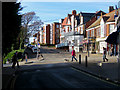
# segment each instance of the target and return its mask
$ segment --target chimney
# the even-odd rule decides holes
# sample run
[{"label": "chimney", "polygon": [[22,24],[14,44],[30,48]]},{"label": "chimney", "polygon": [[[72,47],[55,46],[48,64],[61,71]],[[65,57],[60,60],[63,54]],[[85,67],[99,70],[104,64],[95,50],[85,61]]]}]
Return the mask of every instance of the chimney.
[{"label": "chimney", "polygon": [[114,7],[113,6],[109,6],[109,12],[113,11],[114,9]]},{"label": "chimney", "polygon": [[103,13],[101,11],[101,16],[103,16]]},{"label": "chimney", "polygon": [[72,13],[72,15],[76,15],[76,10],[73,10]]}]

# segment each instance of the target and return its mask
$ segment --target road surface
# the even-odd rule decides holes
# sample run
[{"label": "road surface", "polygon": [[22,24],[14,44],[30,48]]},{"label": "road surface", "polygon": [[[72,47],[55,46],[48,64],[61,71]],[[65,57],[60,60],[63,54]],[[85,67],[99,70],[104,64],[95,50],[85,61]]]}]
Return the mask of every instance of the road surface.
[{"label": "road surface", "polygon": [[42,88],[40,89],[47,88],[117,88],[117,86],[107,82],[94,77],[80,71],[73,68],[68,65],[65,64],[65,66],[57,67],[49,66],[51,67],[45,67],[40,69],[40,68],[35,70],[31,70],[27,71],[28,70],[21,72],[19,72],[14,79],[14,82],[12,82],[13,86],[12,88],[15,88],[15,90],[18,88]]}]

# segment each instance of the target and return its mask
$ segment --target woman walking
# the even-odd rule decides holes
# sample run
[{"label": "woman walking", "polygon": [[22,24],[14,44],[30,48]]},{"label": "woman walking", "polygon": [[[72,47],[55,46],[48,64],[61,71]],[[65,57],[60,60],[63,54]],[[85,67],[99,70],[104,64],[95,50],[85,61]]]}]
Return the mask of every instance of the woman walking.
[{"label": "woman walking", "polygon": [[77,58],[76,60],[75,55],[76,57],[74,47],[72,47],[72,63],[73,61],[73,57],[76,61],[77,63]]}]

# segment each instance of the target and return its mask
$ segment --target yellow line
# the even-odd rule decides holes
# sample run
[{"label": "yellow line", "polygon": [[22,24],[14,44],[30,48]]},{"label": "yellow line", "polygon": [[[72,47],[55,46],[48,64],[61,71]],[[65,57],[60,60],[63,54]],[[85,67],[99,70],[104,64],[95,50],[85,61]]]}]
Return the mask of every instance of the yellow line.
[{"label": "yellow line", "polygon": [[116,86],[120,86],[120,85],[115,84],[111,82],[109,82],[107,81],[94,76],[86,73],[82,71],[78,70],[74,68],[70,68],[72,69],[85,74],[94,78],[102,81]]}]

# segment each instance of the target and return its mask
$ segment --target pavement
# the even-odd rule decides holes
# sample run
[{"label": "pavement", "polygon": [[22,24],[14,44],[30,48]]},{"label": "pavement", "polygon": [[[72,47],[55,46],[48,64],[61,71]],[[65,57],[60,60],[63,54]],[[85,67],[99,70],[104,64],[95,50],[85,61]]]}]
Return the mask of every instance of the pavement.
[{"label": "pavement", "polygon": [[113,61],[111,57],[108,62],[104,62],[97,60],[95,62],[95,58],[92,62],[91,57],[90,58],[88,57],[87,67],[85,61],[82,61],[80,65],[78,62],[74,61],[75,62],[70,62],[71,66],[77,69],[92,75],[99,78],[109,81],[113,83],[118,84],[120,85],[120,75],[119,77],[120,73],[120,70],[119,72],[120,68],[116,59],[113,59]]},{"label": "pavement", "polygon": [[98,77],[105,80],[109,81],[113,83],[118,84],[120,85],[120,71],[118,63],[117,58],[116,56],[111,56],[113,57],[108,56],[106,57],[110,60],[107,62],[103,62],[102,59],[102,55],[100,54],[90,54],[90,57],[87,57],[87,62],[88,60],[87,66],[86,68],[85,60],[85,56],[87,56],[87,54],[85,53],[77,53],[76,56],[78,60],[79,60],[79,54],[81,54],[81,64],[79,64],[79,61],[77,62],[74,60],[75,61],[71,62],[71,53],[65,52],[67,53],[63,52],[59,52],[61,53],[50,53],[52,54],[44,53],[43,56],[45,57],[44,60],[40,59],[40,60],[35,59],[37,58],[28,59],[28,63],[29,62],[31,63],[25,64],[26,63],[25,61],[19,62],[20,66],[20,68],[12,69],[11,66],[12,64],[3,65],[2,72],[2,88],[6,88],[10,85],[9,84],[14,76],[16,72],[16,71],[28,69],[39,68],[43,66],[44,64],[48,64],[48,67],[53,64],[61,63],[65,63],[70,65],[74,68],[75,68],[84,72],[92,75],[96,77]]}]

